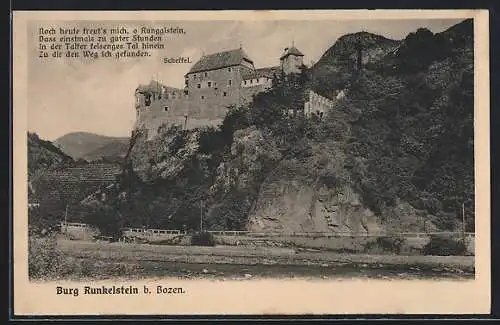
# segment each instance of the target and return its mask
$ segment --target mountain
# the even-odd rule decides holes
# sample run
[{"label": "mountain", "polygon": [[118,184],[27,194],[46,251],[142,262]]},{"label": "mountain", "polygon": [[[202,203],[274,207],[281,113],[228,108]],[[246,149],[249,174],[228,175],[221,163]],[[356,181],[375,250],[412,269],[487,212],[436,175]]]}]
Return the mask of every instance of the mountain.
[{"label": "mountain", "polygon": [[[220,128],[208,127],[190,130],[162,127],[152,140],[138,131],[130,141],[130,152],[119,184],[120,194],[108,196],[101,204],[119,212],[119,218],[123,224],[168,229],[199,229],[200,209],[207,229],[217,230],[221,229],[284,232],[322,231],[363,232],[389,231],[398,233],[461,229],[462,203],[465,208],[466,230],[474,230],[473,45],[473,31],[471,21],[465,21],[441,33],[435,34],[423,28],[409,34],[404,40],[396,41],[364,32],[342,36],[313,67],[299,76],[287,76],[286,82],[278,80],[270,90],[257,94],[248,106],[230,109]],[[341,88],[346,90],[346,97],[335,101],[333,108],[322,118],[289,117],[283,114],[283,108],[294,107],[308,88],[323,89],[325,93]]]},{"label": "mountain", "polygon": [[359,50],[361,50],[362,62],[365,65],[371,62],[377,61],[383,58],[386,54],[399,46],[400,41],[389,39],[382,36],[366,32],[357,32],[359,33],[348,34],[340,37],[322,56],[314,66],[317,74],[322,69],[328,69],[333,70],[342,67],[354,67],[358,56]]},{"label": "mountain", "polygon": [[75,133],[70,133],[63,136],[54,141],[54,144],[69,155],[75,159],[84,159],[90,161],[106,157],[123,157],[125,154],[128,146],[129,138],[125,137],[114,137],[104,136],[86,132],[73,132]]},{"label": "mountain", "polygon": [[350,80],[353,70],[357,69],[358,59],[360,64],[366,66],[379,61],[389,53],[398,48],[402,41],[389,39],[382,36],[366,32],[359,32],[342,36],[331,46],[311,68],[312,80],[312,84],[316,91],[324,96],[331,97],[331,91],[345,88]]},{"label": "mountain", "polygon": [[83,158],[88,161],[95,161],[101,159],[119,159],[124,158],[128,148],[129,142],[128,138],[120,138],[115,140],[111,140],[105,144],[101,146],[96,149],[89,152],[84,155]]}]

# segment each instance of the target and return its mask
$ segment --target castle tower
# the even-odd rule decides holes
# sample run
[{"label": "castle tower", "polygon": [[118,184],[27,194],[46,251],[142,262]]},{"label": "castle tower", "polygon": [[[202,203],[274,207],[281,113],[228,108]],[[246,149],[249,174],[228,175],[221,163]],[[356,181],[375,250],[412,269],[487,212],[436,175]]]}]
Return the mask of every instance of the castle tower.
[{"label": "castle tower", "polygon": [[284,49],[284,52],[280,58],[280,63],[282,71],[286,75],[292,73],[298,73],[301,71],[300,69],[303,64],[303,54],[293,45]]}]

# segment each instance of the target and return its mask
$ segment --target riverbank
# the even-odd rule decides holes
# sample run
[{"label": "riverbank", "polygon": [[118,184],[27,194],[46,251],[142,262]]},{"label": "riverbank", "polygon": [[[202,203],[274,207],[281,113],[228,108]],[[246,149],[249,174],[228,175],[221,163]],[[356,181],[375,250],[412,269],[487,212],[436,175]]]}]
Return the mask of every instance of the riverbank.
[{"label": "riverbank", "polygon": [[207,277],[227,280],[264,277],[279,278],[287,277],[335,278],[356,277],[401,279],[416,278],[441,278],[470,279],[474,277],[474,256],[411,256],[354,254],[299,250],[282,248],[218,246],[214,247],[176,246],[121,243],[107,243],[76,241],[58,239],[57,248],[71,263],[81,265],[76,277],[111,278],[115,276],[124,276],[132,278],[139,278],[155,276],[171,276],[183,278]]}]

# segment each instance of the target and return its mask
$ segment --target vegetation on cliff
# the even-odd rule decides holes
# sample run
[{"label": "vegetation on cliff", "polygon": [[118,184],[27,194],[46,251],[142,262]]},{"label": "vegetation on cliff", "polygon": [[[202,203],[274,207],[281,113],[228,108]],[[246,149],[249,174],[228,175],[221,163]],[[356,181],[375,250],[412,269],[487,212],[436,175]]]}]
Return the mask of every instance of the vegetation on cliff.
[{"label": "vegetation on cliff", "polygon": [[[343,221],[336,221],[336,229],[356,229],[344,219],[358,218],[360,227],[368,230],[373,222],[386,229],[415,230],[434,229],[453,230],[460,226],[462,203],[465,207],[467,230],[474,230],[473,99],[473,68],[472,21],[465,21],[438,35],[421,28],[401,41],[394,41],[366,33],[348,35],[338,40],[316,65],[286,80],[276,79],[272,89],[257,95],[248,107],[232,107],[219,128],[209,127],[191,130],[161,128],[155,138],[150,140],[140,132],[134,137],[121,181],[112,194],[94,210],[107,206],[108,219],[121,225],[179,229],[199,230],[202,215],[204,228],[244,230],[258,218],[269,224],[284,222],[284,216],[293,212],[291,201],[306,195],[293,188],[308,188],[311,194],[300,213],[293,215],[297,224],[294,229],[317,230],[331,225],[322,225],[313,215],[330,216],[341,211]],[[305,118],[300,114],[305,91],[311,87],[326,94],[336,89],[345,89],[348,97],[336,101],[332,110],[323,118]],[[339,194],[350,192],[347,199],[339,199]],[[359,53],[365,53],[366,59],[355,59]],[[422,219],[422,223],[413,220],[417,216]],[[279,196],[284,198],[280,201],[273,200]]]},{"label": "vegetation on cliff", "polygon": [[74,160],[51,142],[49,141],[43,140],[35,133],[28,133],[27,137],[28,171],[28,175],[36,175],[43,171],[57,169],[72,164]]}]

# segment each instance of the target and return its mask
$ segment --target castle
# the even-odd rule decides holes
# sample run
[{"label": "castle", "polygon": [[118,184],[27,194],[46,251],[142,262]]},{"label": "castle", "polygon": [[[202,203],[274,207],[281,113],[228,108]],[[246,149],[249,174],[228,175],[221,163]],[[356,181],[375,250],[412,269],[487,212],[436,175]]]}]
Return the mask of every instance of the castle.
[{"label": "castle", "polygon": [[[253,95],[266,90],[272,87],[273,78],[300,72],[303,65],[303,53],[293,45],[284,49],[283,54],[279,57],[280,65],[276,66],[263,68],[255,68],[252,60],[241,47],[236,49],[204,55],[197,61],[185,75],[185,85],[184,89],[169,87],[153,80],[147,85],[139,85],[135,92],[136,122],[133,129],[146,129],[149,137],[154,136],[161,125],[178,125],[189,129],[203,126],[220,124],[226,114],[228,107],[244,105],[252,100]],[[307,99],[304,105],[304,112],[307,117],[314,113],[322,116],[333,104],[332,100],[317,94],[311,90],[307,94]]]}]

